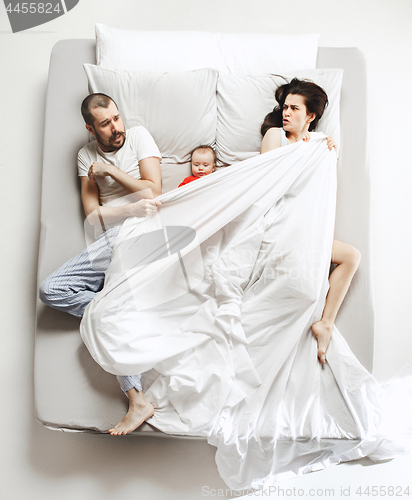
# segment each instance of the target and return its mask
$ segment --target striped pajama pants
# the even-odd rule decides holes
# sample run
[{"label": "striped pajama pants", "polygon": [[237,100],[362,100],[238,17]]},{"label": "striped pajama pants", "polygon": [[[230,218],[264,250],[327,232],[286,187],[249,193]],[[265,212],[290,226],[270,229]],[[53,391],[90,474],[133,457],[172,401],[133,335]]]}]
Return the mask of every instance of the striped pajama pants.
[{"label": "striped pajama pants", "polygon": [[[56,309],[81,318],[87,305],[102,288],[104,283],[105,273],[110,263],[114,241],[120,229],[120,225],[103,233],[94,243],[90,245],[78,255],[67,262],[45,279],[40,285],[39,294],[40,300],[47,305]],[[125,393],[134,387],[140,392],[142,389],[140,373],[139,375],[117,377],[121,387]]]}]

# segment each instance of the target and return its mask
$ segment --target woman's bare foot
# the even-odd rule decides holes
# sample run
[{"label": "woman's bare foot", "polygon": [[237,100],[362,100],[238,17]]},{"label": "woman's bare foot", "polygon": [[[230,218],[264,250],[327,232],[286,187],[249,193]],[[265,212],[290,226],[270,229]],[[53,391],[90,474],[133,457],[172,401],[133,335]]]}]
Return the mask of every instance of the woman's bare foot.
[{"label": "woman's bare foot", "polygon": [[147,400],[143,391],[137,391],[134,387],[128,391],[129,403],[129,408],[124,418],[113,428],[108,431],[111,435],[125,435],[133,431],[154,414],[154,406]]},{"label": "woman's bare foot", "polygon": [[318,357],[321,364],[326,363],[326,352],[329,345],[332,333],[333,324],[329,324],[322,320],[315,322],[312,326],[312,331],[317,341],[318,349]]}]

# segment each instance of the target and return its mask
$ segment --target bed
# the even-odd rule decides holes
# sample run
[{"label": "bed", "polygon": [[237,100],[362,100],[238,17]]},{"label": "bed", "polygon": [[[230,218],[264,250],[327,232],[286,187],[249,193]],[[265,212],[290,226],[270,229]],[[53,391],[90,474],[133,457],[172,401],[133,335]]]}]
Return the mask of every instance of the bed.
[{"label": "bed", "polygon": [[[75,166],[77,151],[90,139],[79,111],[79,106],[94,78],[99,79],[99,68],[88,67],[89,82],[83,67],[85,63],[95,65],[95,40],[65,40],[57,43],[52,51],[47,92],[43,158],[43,168],[40,251],[38,273],[39,282],[85,246],[83,223],[84,217],[79,194],[79,182]],[[373,365],[374,319],[370,248],[370,185],[367,149],[366,68],[364,57],[357,48],[322,48],[318,50],[316,65],[318,69],[338,68],[344,70],[340,100],[340,141],[338,167],[338,189],[335,237],[357,247],[362,253],[361,265],[338,316],[336,324],[360,362],[371,372]],[[57,430],[104,433],[124,415],[127,403],[114,376],[104,371],[90,356],[79,335],[79,319],[51,309],[37,301],[35,352],[35,395],[37,419],[48,428]],[[184,150],[190,150],[189,143],[177,153],[173,152],[163,161],[164,193],[173,190],[182,179],[188,175],[188,164],[176,165]],[[243,151],[241,158],[234,157],[230,147],[225,148],[226,135],[222,133],[221,138],[214,136],[222,159],[229,162],[253,156],[257,152]],[[168,436],[145,423],[134,433],[164,437]],[[226,91],[231,96],[231,86],[239,77],[227,74]]]}]

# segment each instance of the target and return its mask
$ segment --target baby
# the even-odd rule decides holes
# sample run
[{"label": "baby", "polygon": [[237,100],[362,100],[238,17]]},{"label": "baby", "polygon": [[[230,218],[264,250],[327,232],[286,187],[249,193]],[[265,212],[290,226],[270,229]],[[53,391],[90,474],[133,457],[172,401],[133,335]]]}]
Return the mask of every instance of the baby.
[{"label": "baby", "polygon": [[211,146],[206,145],[202,145],[193,149],[190,156],[192,175],[188,177],[186,177],[178,187],[180,187],[206,175],[208,175],[214,171],[216,166],[217,158],[216,154],[214,150]]}]

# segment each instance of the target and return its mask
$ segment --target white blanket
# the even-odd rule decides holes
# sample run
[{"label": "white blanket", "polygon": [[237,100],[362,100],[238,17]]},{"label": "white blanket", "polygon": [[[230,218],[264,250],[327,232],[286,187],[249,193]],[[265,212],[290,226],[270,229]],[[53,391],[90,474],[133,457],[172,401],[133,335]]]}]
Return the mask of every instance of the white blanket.
[{"label": "white blanket", "polygon": [[[150,423],[166,433],[207,436],[209,442],[217,447],[216,461],[221,475],[229,487],[236,489],[269,485],[282,479],[367,455],[373,458],[389,458],[400,449],[385,438],[381,428],[381,388],[369,373],[361,366],[335,327],[327,355],[327,365],[318,363],[316,341],[311,332],[311,325],[321,317],[327,291],[335,212],[336,180],[336,155],[328,150],[323,134],[312,134],[312,139],[272,151],[232,166],[162,196],[162,205],[155,216],[144,219],[130,219],[125,222],[116,241],[104,288],[88,306],[81,324],[81,335],[92,356],[106,370],[119,376],[147,372],[147,395],[157,409]],[[184,237],[176,226],[192,228]]]}]

